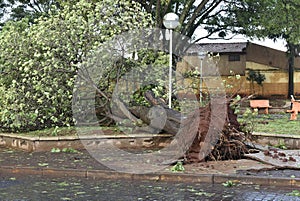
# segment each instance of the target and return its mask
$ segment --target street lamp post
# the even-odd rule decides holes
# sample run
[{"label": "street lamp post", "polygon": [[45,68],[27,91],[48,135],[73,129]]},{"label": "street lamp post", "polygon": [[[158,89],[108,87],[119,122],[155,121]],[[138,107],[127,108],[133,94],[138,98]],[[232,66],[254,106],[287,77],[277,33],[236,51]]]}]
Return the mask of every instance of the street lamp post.
[{"label": "street lamp post", "polygon": [[172,33],[173,29],[175,29],[179,24],[179,17],[174,13],[168,13],[164,16],[163,21],[163,23],[166,28],[169,29],[170,34],[169,35],[170,42],[169,53],[170,57],[169,58],[169,92],[168,97],[169,101],[168,105],[170,109],[172,104],[171,102],[172,94]]},{"label": "street lamp post", "polygon": [[202,82],[203,76],[203,59],[204,59],[206,55],[207,54],[203,52],[199,52],[198,55],[198,56],[200,60],[200,73],[199,88],[199,97],[200,105],[202,105],[202,98],[203,100],[202,91],[203,80]]}]

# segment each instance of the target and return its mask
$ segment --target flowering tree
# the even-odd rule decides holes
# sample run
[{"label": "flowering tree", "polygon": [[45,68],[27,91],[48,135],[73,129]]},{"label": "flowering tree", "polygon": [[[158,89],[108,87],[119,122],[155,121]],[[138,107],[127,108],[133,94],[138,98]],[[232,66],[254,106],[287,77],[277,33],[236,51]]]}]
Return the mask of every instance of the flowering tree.
[{"label": "flowering tree", "polygon": [[81,0],[74,4],[65,4],[60,12],[50,12],[48,17],[41,17],[36,20],[34,24],[30,26],[26,18],[20,21],[14,22],[8,22],[0,33],[0,70],[1,74],[0,83],[0,125],[2,129],[17,131],[20,130],[33,130],[56,126],[68,126],[73,124],[71,105],[73,85],[76,78],[76,73],[81,62],[85,59],[89,52],[96,48],[102,43],[110,39],[115,35],[133,29],[140,27],[148,27],[152,25],[151,16],[143,11],[139,4],[123,0],[114,1],[106,0],[97,3],[93,3],[89,1]]}]

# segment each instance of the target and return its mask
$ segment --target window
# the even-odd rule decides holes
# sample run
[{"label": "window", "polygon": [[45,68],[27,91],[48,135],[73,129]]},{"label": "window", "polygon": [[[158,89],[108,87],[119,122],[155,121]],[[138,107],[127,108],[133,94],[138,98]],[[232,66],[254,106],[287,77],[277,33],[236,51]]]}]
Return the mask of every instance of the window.
[{"label": "window", "polygon": [[231,61],[240,61],[240,55],[229,55],[228,60]]}]

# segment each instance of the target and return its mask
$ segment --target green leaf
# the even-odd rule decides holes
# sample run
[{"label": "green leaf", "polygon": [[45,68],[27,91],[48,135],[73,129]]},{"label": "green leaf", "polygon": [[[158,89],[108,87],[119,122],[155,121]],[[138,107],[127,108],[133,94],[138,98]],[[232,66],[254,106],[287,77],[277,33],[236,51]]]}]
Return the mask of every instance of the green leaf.
[{"label": "green leaf", "polygon": [[62,152],[67,153],[78,153],[78,151],[72,148],[64,148],[63,147]]},{"label": "green leaf", "polygon": [[298,190],[293,190],[292,192],[287,194],[287,195],[292,196],[300,197],[300,191]]},{"label": "green leaf", "polygon": [[49,165],[48,163],[38,163],[38,166],[43,167],[45,167]]},{"label": "green leaf", "polygon": [[177,165],[174,165],[171,169],[171,171],[176,172],[183,172],[185,169],[182,162],[179,161],[175,164]]},{"label": "green leaf", "polygon": [[236,185],[232,180],[229,180],[224,183],[222,183],[223,186],[228,187],[232,187]]},{"label": "green leaf", "polygon": [[60,153],[62,151],[58,148],[52,148],[51,151],[51,153]]}]

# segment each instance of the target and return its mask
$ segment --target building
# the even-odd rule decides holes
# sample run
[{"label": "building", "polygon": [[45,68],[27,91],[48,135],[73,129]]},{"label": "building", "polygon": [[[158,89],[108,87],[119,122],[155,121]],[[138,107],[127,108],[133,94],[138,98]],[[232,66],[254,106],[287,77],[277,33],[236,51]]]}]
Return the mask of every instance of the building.
[{"label": "building", "polygon": [[[267,97],[270,96],[275,96],[286,97],[288,93],[288,62],[287,53],[267,47],[248,42],[243,42],[239,43],[207,43],[195,44],[189,48],[186,54],[177,66],[177,71],[183,74],[192,74],[191,71],[197,71],[199,75],[192,78],[186,78],[190,81],[185,81],[185,84],[190,84],[198,81],[199,86],[201,64],[202,66],[203,89],[205,92],[205,82],[215,76],[213,72],[211,72],[211,66],[215,65],[218,70],[220,77],[224,80],[226,91],[228,92],[244,94],[254,94]],[[296,56],[295,61],[294,86],[295,95],[300,95],[300,58]],[[249,73],[261,74],[265,79],[260,86],[258,83],[249,81]],[[210,53],[216,57],[205,57],[202,61],[199,55],[200,52]]]}]

